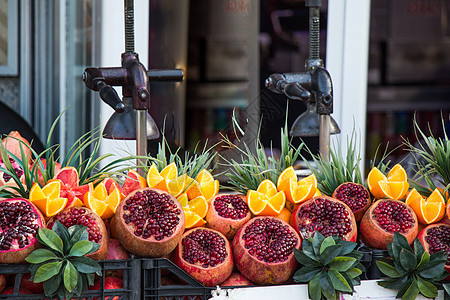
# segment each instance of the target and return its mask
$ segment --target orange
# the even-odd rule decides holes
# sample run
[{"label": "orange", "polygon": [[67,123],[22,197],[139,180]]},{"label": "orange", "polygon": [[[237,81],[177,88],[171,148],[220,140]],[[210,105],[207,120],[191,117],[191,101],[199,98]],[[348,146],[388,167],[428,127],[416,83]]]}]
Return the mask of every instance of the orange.
[{"label": "orange", "polygon": [[207,213],[209,205],[207,200],[203,196],[199,196],[193,199],[188,201],[188,198],[185,192],[177,198],[183,208],[185,215],[185,225],[186,229],[205,225],[206,221],[204,219]]},{"label": "orange", "polygon": [[184,210],[185,218],[185,228],[187,229],[191,228],[204,226],[206,223],[206,221],[194,212],[193,212],[189,210]]},{"label": "orange", "polygon": [[177,198],[178,202],[184,207],[187,206],[189,198],[188,200],[188,198],[186,193],[184,193],[180,194]]},{"label": "orange", "polygon": [[187,186],[187,190],[186,192],[189,199],[193,199],[199,196],[203,196],[208,202],[215,196],[216,196],[219,190],[219,181],[214,179],[211,173],[207,169],[202,169],[197,176],[194,181],[189,182]]},{"label": "orange", "polygon": [[290,223],[291,216],[291,212],[287,209],[289,208],[284,207],[281,211],[281,212],[276,216],[280,219],[288,223]]},{"label": "orange", "polygon": [[406,199],[406,204],[410,206],[415,212],[420,223],[426,225],[430,224],[435,223],[442,219],[445,213],[446,204],[444,199],[438,189],[435,189],[432,193],[428,198],[424,199],[414,187],[409,193]]},{"label": "orange", "polygon": [[396,164],[390,171],[386,177],[378,168],[374,167],[368,174],[367,183],[370,191],[375,198],[387,198],[399,200],[404,198],[409,188],[409,184],[407,181],[407,175],[405,170],[400,164]]},{"label": "orange", "polygon": [[31,202],[37,206],[44,215],[44,216],[48,218],[55,215],[65,208],[68,201],[67,198],[60,197],[60,194],[62,182],[58,179],[54,179],[56,180],[51,180],[41,189],[38,183],[34,183],[30,191],[29,198]]},{"label": "orange", "polygon": [[194,212],[202,218],[205,218],[207,213],[208,209],[209,206],[207,200],[202,196],[200,196],[193,199],[188,202],[187,206],[189,209],[190,210]]},{"label": "orange", "polygon": [[276,216],[280,214],[282,210],[285,206],[286,200],[285,195],[283,191],[278,192],[274,183],[267,179],[261,182],[258,187],[257,191],[249,190],[247,194],[247,200],[250,211],[255,215],[264,216],[262,215]]},{"label": "orange", "polygon": [[162,181],[164,180],[164,177],[161,176],[155,164],[152,164],[150,168],[147,173],[146,179],[147,183],[148,186],[153,188],[154,187]]},{"label": "orange", "polygon": [[186,185],[187,179],[188,181],[188,176],[185,174],[182,175],[172,179],[165,179],[166,189],[160,188],[168,192],[172,195],[176,197],[178,197],[183,191]]},{"label": "orange", "polygon": [[90,209],[99,215],[102,219],[106,219],[111,218],[114,214],[116,209],[122,198],[121,194],[118,188],[113,188],[109,194],[105,186],[103,181],[99,184],[89,192],[84,195],[84,204]]},{"label": "orange", "polygon": [[[289,168],[282,172],[278,180],[277,187],[278,191],[283,191],[288,201],[295,204],[311,199],[316,193],[317,189],[317,182],[316,178],[313,174],[302,179],[297,182],[296,178],[292,174],[288,175],[282,173],[291,170]],[[282,180],[282,175],[286,178]]]},{"label": "orange", "polygon": [[286,179],[293,180],[297,181],[297,176],[292,166],[289,167],[282,171],[278,178],[277,183],[277,187],[279,187],[281,183],[282,182],[286,180]]}]

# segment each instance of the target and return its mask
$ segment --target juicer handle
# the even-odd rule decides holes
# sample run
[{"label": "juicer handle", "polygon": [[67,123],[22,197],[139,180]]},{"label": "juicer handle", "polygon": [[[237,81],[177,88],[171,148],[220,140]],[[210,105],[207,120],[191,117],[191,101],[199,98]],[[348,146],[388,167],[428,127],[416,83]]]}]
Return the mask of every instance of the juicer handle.
[{"label": "juicer handle", "polygon": [[178,82],[183,80],[184,74],[183,70],[181,69],[165,70],[156,69],[152,69],[147,71],[147,74],[150,82],[156,82],[156,81],[160,82],[165,81],[176,81]]},{"label": "juicer handle", "polygon": [[99,92],[100,98],[107,104],[112,107],[115,111],[119,113],[124,112],[125,108],[125,106],[118,95],[115,89],[113,88],[109,85],[104,82],[99,80],[96,84],[96,87]]}]

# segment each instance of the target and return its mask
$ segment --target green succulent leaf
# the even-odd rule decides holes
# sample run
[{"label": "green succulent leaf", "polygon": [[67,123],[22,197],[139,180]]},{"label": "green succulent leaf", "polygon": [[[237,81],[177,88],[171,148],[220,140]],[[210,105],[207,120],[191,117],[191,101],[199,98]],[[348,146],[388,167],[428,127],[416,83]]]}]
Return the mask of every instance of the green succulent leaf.
[{"label": "green succulent leaf", "polygon": [[318,256],[321,254],[320,251],[322,243],[325,239],[325,238],[320,232],[316,231],[312,239],[312,245],[315,255]]},{"label": "green succulent leaf", "polygon": [[418,287],[417,280],[414,278],[412,282],[408,288],[402,296],[402,300],[415,300],[417,297],[419,293],[419,289]]},{"label": "green succulent leaf", "polygon": [[415,269],[417,262],[417,260],[414,254],[411,252],[405,249],[402,249],[400,252],[400,262],[403,268],[408,272],[413,270],[414,269]]},{"label": "green succulent leaf", "polygon": [[61,238],[53,231],[49,229],[45,228],[39,228],[38,233],[38,235],[43,244],[57,251],[62,254],[64,254],[63,249],[63,242]]},{"label": "green succulent leaf", "polygon": [[53,252],[47,249],[36,249],[31,253],[27,256],[25,260],[29,263],[36,264],[38,264],[52,260],[59,260],[60,258]]},{"label": "green succulent leaf", "polygon": [[420,260],[417,266],[418,270],[419,269],[430,261],[430,256],[428,252],[423,252],[422,256],[421,254]]},{"label": "green succulent leaf", "polygon": [[330,277],[327,272],[323,271],[320,273],[319,282],[321,287],[324,292],[329,295],[334,296],[336,292],[333,286],[333,284]]},{"label": "green succulent leaf", "polygon": [[86,226],[79,225],[75,225],[70,227],[69,230],[70,233],[69,248],[72,248],[74,244],[78,242],[79,241],[84,241],[82,240],[88,241],[89,239],[87,228]]},{"label": "green succulent leaf", "polygon": [[42,265],[36,272],[34,280],[34,283],[38,283],[43,282],[54,276],[59,273],[63,263],[62,261],[56,261],[58,262],[53,262]]},{"label": "green succulent leaf", "polygon": [[328,265],[329,267],[337,270],[340,272],[345,272],[349,270],[354,264],[356,262],[357,262],[356,258],[350,257],[340,256],[336,256]]},{"label": "green succulent leaf", "polygon": [[423,246],[419,240],[419,239],[416,238],[414,241],[413,245],[414,249],[414,253],[417,259],[417,263],[419,264],[425,251]]},{"label": "green succulent leaf", "polygon": [[419,275],[417,278],[417,282],[418,288],[421,294],[428,298],[432,298],[437,297],[438,293],[437,287],[432,283],[429,281],[422,279]]},{"label": "green succulent leaf", "polygon": [[391,242],[395,245],[400,246],[401,248],[406,250],[412,253],[414,253],[405,236],[397,232],[394,233],[393,242]]},{"label": "green succulent leaf", "polygon": [[376,263],[377,266],[382,273],[392,278],[398,278],[402,276],[404,274],[399,273],[396,268],[392,265],[386,262],[380,261],[382,260],[377,260]]},{"label": "green succulent leaf", "polygon": [[70,236],[69,232],[65,226],[61,224],[57,219],[53,225],[52,230],[53,231],[61,238],[61,239],[63,243],[63,252],[65,253],[68,251],[69,247],[69,240]]},{"label": "green succulent leaf", "polygon": [[61,281],[61,273],[59,273],[54,276],[43,282],[43,288],[46,296],[54,296],[58,289],[60,285]]},{"label": "green succulent leaf", "polygon": [[404,300],[406,300],[401,297],[403,297],[403,296],[409,287],[412,285],[413,279],[408,277],[408,279],[405,284],[402,285],[398,291],[398,292],[396,296],[398,298],[402,298]]},{"label": "green succulent leaf", "polygon": [[78,283],[78,273],[73,264],[69,261],[68,261],[65,267],[64,272],[63,279],[64,277],[64,285],[66,289],[70,292],[74,292],[73,291]]},{"label": "green succulent leaf", "polygon": [[319,282],[320,274],[322,273],[318,273],[314,278],[309,281],[308,286],[308,291],[309,295],[312,300],[321,300],[321,287]]},{"label": "green succulent leaf", "polygon": [[312,242],[308,239],[304,239],[302,243],[302,251],[306,256],[315,261],[318,261],[318,259],[314,251]]},{"label": "green succulent leaf", "polygon": [[342,246],[340,245],[332,245],[328,247],[327,247],[319,257],[320,262],[324,265],[328,265],[340,252],[342,248]]},{"label": "green succulent leaf", "polygon": [[296,271],[296,272],[293,277],[294,281],[300,283],[307,282],[313,279],[321,270],[320,268],[308,267],[303,267]]},{"label": "green succulent leaf", "polygon": [[341,239],[339,239],[337,243],[343,246],[340,253],[339,254],[340,256],[344,256],[350,253],[356,249],[357,243],[343,240]]},{"label": "green succulent leaf", "polygon": [[[336,244],[332,236],[328,236],[330,237],[325,238],[321,244],[320,249],[320,254],[322,254],[326,248],[330,247],[328,246],[336,245]],[[340,248],[342,249],[342,245]]]},{"label": "green succulent leaf", "polygon": [[400,260],[399,259],[400,252],[402,248],[402,247],[393,243],[389,243],[388,246],[388,252],[390,256],[391,257],[396,261]]},{"label": "green succulent leaf", "polygon": [[95,252],[100,248],[100,244],[93,242],[91,242],[92,246],[91,250],[87,253],[85,254],[87,255]]},{"label": "green succulent leaf", "polygon": [[396,279],[392,279],[379,281],[376,283],[381,286],[388,289],[398,290],[402,288],[408,280],[408,276],[404,276]]},{"label": "green succulent leaf", "polygon": [[442,286],[444,290],[446,295],[450,295],[450,283],[443,283]]},{"label": "green succulent leaf", "polygon": [[100,277],[101,273],[101,266],[95,261],[94,260],[84,256],[80,257],[76,257],[71,260],[71,261],[75,267],[78,271],[78,272],[88,274],[95,273],[99,274]]},{"label": "green succulent leaf", "polygon": [[82,240],[75,243],[70,250],[68,256],[74,256],[78,257],[82,256],[86,254],[92,249],[93,245],[93,243],[89,241],[83,240]]},{"label": "green succulent leaf", "polygon": [[328,275],[330,278],[334,289],[343,292],[352,292],[352,289],[350,285],[341,273],[337,270],[331,267],[328,271]]},{"label": "green succulent leaf", "polygon": [[299,264],[304,266],[313,267],[319,267],[320,265],[318,262],[313,260],[309,257],[301,250],[294,248],[294,255]]},{"label": "green succulent leaf", "polygon": [[352,279],[357,277],[361,275],[363,271],[358,268],[352,268],[347,271],[344,273]]}]

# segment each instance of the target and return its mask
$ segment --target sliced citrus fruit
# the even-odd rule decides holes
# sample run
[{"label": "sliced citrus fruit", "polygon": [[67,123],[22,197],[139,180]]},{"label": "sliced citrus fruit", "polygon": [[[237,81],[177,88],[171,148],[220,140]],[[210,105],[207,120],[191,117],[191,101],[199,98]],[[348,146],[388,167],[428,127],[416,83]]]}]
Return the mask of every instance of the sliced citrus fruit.
[{"label": "sliced citrus fruit", "polygon": [[396,164],[389,172],[387,176],[387,180],[390,181],[407,181],[407,174],[403,167],[399,164]]},{"label": "sliced citrus fruit", "polygon": [[207,169],[202,169],[197,176],[194,181],[190,182],[186,185],[187,189],[186,193],[187,193],[189,199],[193,199],[199,196],[203,196],[208,201],[212,199],[218,193],[219,189],[219,181],[214,179],[211,173]]},{"label": "sliced citrus fruit", "polygon": [[55,175],[54,178],[57,179],[61,180],[64,185],[68,188],[71,188],[79,185],[79,175],[77,169],[73,167],[63,167],[65,168],[61,168]]},{"label": "sliced citrus fruit", "polygon": [[381,190],[381,185],[380,187],[379,182],[386,182],[387,180],[386,176],[376,167],[373,167],[371,171],[369,173],[367,179],[367,183],[370,191],[375,198],[381,198],[385,197],[385,193]]},{"label": "sliced citrus fruit", "polygon": [[170,179],[178,177],[178,170],[176,165],[175,162],[172,162],[164,168],[163,169],[160,173],[161,176],[166,179]]},{"label": "sliced citrus fruit", "polygon": [[189,210],[185,210],[184,212],[185,216],[185,228],[187,229],[191,228],[204,226],[206,223],[206,221],[194,212],[193,212]]},{"label": "sliced citrus fruit", "polygon": [[286,200],[285,195],[283,191],[277,192],[275,184],[269,180],[263,180],[258,187],[257,191],[249,190],[247,194],[247,203],[251,212],[255,215],[262,215],[277,216],[285,206]]},{"label": "sliced citrus fruit", "polygon": [[161,176],[155,164],[152,164],[147,173],[146,179],[148,187],[154,187],[159,183],[164,180],[164,177]]},{"label": "sliced citrus fruit", "polygon": [[199,196],[189,201],[187,205],[188,209],[194,212],[202,218],[205,218],[208,210],[208,202],[203,196]]},{"label": "sliced citrus fruit", "polygon": [[83,199],[84,203],[87,207],[93,211],[103,219],[107,219],[113,216],[118,205],[122,199],[122,196],[118,188],[113,188],[109,194],[104,184],[104,180],[89,192],[85,194]]},{"label": "sliced citrus fruit", "polygon": [[38,183],[35,183],[32,187],[30,191],[29,198],[31,202],[37,206],[44,215],[48,218],[55,215],[65,208],[65,207],[69,199],[60,196],[61,186],[62,182],[58,179],[52,179],[41,189]]},{"label": "sliced citrus fruit", "polygon": [[407,177],[406,172],[400,164],[396,164],[390,171],[387,177],[378,169],[375,167],[369,172],[367,180],[368,186],[370,191],[375,198],[388,198],[398,200],[403,199],[408,191],[409,185],[407,181]]},{"label": "sliced citrus fruit", "polygon": [[124,182],[122,188],[124,195],[127,195],[133,191],[137,189],[148,187],[147,180],[135,171],[133,170],[129,170]]},{"label": "sliced citrus fruit", "polygon": [[445,200],[440,192],[436,188],[428,198],[424,199],[414,187],[409,193],[405,201],[415,212],[417,216],[419,222],[425,225],[435,223],[442,219],[445,213],[446,203],[445,205]]},{"label": "sliced citrus fruit", "polygon": [[185,174],[182,175],[177,177],[173,179],[166,179],[165,181],[167,186],[167,190],[166,191],[170,193],[172,195],[176,197],[178,197],[183,191],[186,184],[187,179],[187,175]]},{"label": "sliced citrus fruit", "polygon": [[280,188],[281,183],[287,179],[296,181],[297,183],[297,176],[293,167],[291,166],[282,171],[277,180],[277,187],[280,192]]},{"label": "sliced citrus fruit", "polygon": [[188,201],[189,201],[188,197],[186,193],[184,193],[180,194],[177,198],[178,202],[182,205],[180,206],[186,207],[188,205]]},{"label": "sliced citrus fruit", "polygon": [[38,183],[37,182],[33,184],[31,189],[30,190],[29,197],[30,201],[41,199],[47,198],[46,197],[42,191],[42,190]]},{"label": "sliced citrus fruit", "polygon": [[276,194],[277,193],[277,189],[274,183],[271,181],[267,179],[265,180],[263,180],[259,185],[257,189],[257,191],[264,194],[268,197],[270,197]]},{"label": "sliced citrus fruit", "polygon": [[59,197],[61,189],[61,181],[59,180],[49,180],[46,185],[42,188],[42,192],[45,196],[46,198],[53,199]]},{"label": "sliced citrus fruit", "polygon": [[311,199],[316,193],[317,189],[317,182],[316,177],[312,174],[302,179],[297,182],[296,180],[291,177],[285,179],[280,182],[277,187],[279,191],[284,191],[286,198],[286,200],[292,203],[300,203],[307,200]]}]

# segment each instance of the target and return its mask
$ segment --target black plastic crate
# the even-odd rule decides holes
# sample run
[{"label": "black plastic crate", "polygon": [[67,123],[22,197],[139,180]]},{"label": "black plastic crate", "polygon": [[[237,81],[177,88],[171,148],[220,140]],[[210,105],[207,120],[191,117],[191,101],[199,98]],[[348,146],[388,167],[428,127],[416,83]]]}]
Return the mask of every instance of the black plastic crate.
[{"label": "black plastic crate", "polygon": [[[142,259],[142,285],[143,283],[142,299],[148,300],[153,299],[175,300],[208,299],[212,297],[211,292],[217,288],[213,287],[206,287],[192,277],[169,260],[162,258],[158,259]],[[167,280],[171,281],[169,285],[165,285]]]},{"label": "black plastic crate", "polygon": [[[86,299],[90,300],[95,299],[106,299],[110,300],[114,299],[127,300],[136,300],[141,299],[141,263],[140,259],[128,259],[126,260],[116,260],[100,261],[98,262],[102,268],[102,276],[99,290],[89,290],[82,294],[79,299]],[[8,280],[14,288],[13,294],[5,295],[0,295],[0,299],[20,299],[22,300],[29,299],[39,300],[37,299],[47,299],[43,294],[20,294],[19,289],[20,283],[23,275],[30,272],[28,271],[29,265],[23,264],[0,264],[0,274],[8,274],[10,278]],[[109,271],[119,271],[123,272],[122,278],[123,282],[123,288],[119,289],[114,289],[104,290],[104,282],[105,274]]]}]

